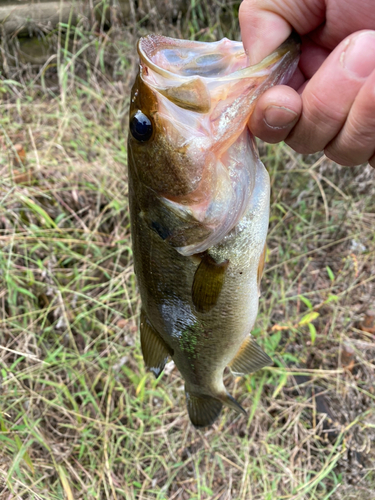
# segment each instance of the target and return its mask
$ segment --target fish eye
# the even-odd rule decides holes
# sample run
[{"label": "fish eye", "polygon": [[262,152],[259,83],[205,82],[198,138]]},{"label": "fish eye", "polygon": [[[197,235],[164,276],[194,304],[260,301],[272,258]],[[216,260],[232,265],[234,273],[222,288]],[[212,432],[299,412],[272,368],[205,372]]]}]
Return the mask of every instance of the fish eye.
[{"label": "fish eye", "polygon": [[141,142],[145,142],[149,140],[152,136],[153,130],[152,124],[149,118],[139,110],[133,115],[130,121],[130,130],[133,137],[137,140]]}]

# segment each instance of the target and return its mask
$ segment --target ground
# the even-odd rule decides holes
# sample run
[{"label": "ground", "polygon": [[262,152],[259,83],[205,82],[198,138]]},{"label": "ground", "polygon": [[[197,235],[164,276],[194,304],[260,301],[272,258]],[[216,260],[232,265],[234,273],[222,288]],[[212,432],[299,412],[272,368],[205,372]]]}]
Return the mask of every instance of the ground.
[{"label": "ground", "polygon": [[[136,71],[135,39],[149,28],[140,22],[135,33],[120,27],[104,34],[95,30],[75,32],[76,45],[62,49],[56,63],[42,70],[28,65],[3,66],[0,84],[2,98],[0,118],[0,322],[0,499],[107,499],[180,500],[199,499],[232,500],[375,499],[375,330],[372,312],[375,308],[375,171],[365,164],[355,168],[340,167],[320,154],[308,157],[295,154],[285,145],[260,145],[261,156],[271,176],[272,196],[268,251],[258,319],[253,333],[275,364],[249,377],[235,379],[228,373],[224,379],[229,391],[248,412],[248,418],[226,409],[215,425],[204,431],[194,430],[187,416],[182,379],[172,363],[158,381],[144,369],[137,328],[140,302],[133,272],[128,210],[126,145],[129,90]],[[204,28],[204,12],[193,6],[186,15],[188,24],[163,25],[169,34],[212,40],[225,34],[234,37],[235,15],[223,26],[219,15],[212,27]]]}]

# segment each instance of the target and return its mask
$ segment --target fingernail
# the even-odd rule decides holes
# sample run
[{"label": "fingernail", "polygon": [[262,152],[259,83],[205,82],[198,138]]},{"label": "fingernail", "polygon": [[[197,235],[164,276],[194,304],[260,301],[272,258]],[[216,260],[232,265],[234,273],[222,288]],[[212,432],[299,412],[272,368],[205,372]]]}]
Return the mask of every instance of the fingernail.
[{"label": "fingernail", "polygon": [[368,77],[375,68],[375,31],[373,32],[368,32],[360,34],[353,38],[341,55],[341,62],[343,67],[355,74],[357,77],[364,78]]},{"label": "fingernail", "polygon": [[275,105],[271,105],[266,108],[264,115],[264,120],[268,127],[276,129],[282,129],[292,125],[296,121],[298,117],[297,113],[287,108]]}]

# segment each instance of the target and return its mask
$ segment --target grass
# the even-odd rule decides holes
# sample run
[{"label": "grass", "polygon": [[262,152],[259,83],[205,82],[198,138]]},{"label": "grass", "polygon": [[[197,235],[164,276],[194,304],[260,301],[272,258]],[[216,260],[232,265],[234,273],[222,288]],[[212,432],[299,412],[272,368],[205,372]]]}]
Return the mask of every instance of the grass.
[{"label": "grass", "polygon": [[[10,69],[0,82],[3,98],[0,117],[0,280],[1,319],[0,340],[0,499],[38,499],[249,500],[314,500],[372,498],[375,484],[374,335],[362,325],[367,311],[375,308],[375,182],[374,172],[368,165],[352,169],[340,167],[320,155],[305,157],[295,154],[284,145],[261,145],[261,154],[272,178],[272,201],[266,272],[262,284],[261,308],[254,333],[273,359],[275,365],[245,379],[226,377],[226,386],[248,412],[248,420],[227,410],[212,428],[198,432],[188,422],[182,380],[172,363],[159,381],[144,371],[137,330],[139,299],[133,272],[127,201],[126,144],[129,87],[136,70],[132,35],[127,32],[113,33],[90,44],[81,33],[74,51],[61,51],[58,64],[44,71],[26,66]],[[218,15],[209,29],[203,29],[204,9],[214,8],[208,3],[191,4],[186,26],[176,24],[168,33],[209,39],[225,31]],[[147,29],[139,22],[138,33]]]}]

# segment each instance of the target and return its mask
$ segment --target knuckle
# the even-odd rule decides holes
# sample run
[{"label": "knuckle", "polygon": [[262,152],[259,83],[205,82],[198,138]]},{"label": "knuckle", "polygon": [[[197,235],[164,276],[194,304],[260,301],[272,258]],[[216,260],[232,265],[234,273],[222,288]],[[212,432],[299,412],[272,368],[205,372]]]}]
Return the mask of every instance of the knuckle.
[{"label": "knuckle", "polygon": [[295,151],[300,154],[313,154],[321,150],[321,148],[315,149],[317,148],[312,147],[302,139],[300,139],[297,137],[293,137],[288,136],[285,140],[285,143],[289,146]]},{"label": "knuckle", "polygon": [[284,141],[286,138],[286,133],[275,132],[273,133],[267,132],[269,133],[263,133],[263,137],[260,137],[262,140],[271,144],[275,144]]},{"label": "knuckle", "polygon": [[298,153],[303,154],[313,154],[323,150],[327,143],[330,139],[325,136],[321,137],[315,124],[311,124],[308,120],[302,118],[295,126],[289,134],[285,141],[288,145]]},{"label": "knuckle", "polygon": [[339,132],[346,118],[346,111],[334,106],[327,102],[314,92],[311,92],[303,101],[303,109],[301,118],[288,137],[287,144],[291,146],[297,152],[303,154],[312,154],[323,150],[327,145]]},{"label": "knuckle", "polygon": [[353,166],[361,164],[367,161],[369,157],[373,154],[375,146],[375,118],[372,114],[368,115],[367,110],[366,113],[355,113],[350,114],[348,119],[343,128],[336,138],[325,148],[325,153],[329,158],[338,163],[345,166]]},{"label": "knuckle", "polygon": [[375,108],[371,114],[368,114],[368,112],[359,114],[354,116],[350,116],[348,122],[348,140],[352,140],[356,142],[357,147],[367,147],[374,144],[375,140]]},{"label": "knuckle", "polygon": [[327,102],[315,92],[311,92],[304,103],[303,113],[309,121],[316,126],[326,129],[334,129],[339,130],[345,120],[347,113],[341,106],[335,107],[332,102]]},{"label": "knuckle", "polygon": [[357,165],[361,162],[352,157],[351,154],[343,154],[343,152],[339,150],[339,151],[334,147],[330,146],[324,149],[324,151],[325,155],[331,160],[340,165],[345,166],[352,167]]}]

